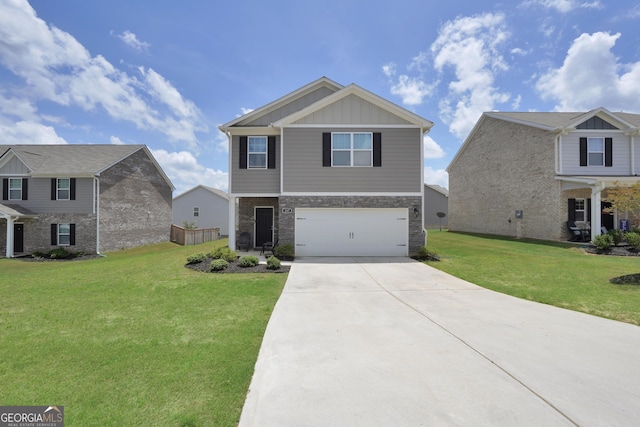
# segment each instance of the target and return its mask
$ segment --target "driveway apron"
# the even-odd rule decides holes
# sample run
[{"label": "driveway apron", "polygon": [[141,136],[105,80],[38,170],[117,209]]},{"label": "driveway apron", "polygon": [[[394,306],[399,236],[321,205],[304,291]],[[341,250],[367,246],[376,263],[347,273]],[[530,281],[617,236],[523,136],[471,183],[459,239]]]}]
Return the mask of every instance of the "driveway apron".
[{"label": "driveway apron", "polygon": [[297,258],[268,324],[239,426],[542,426],[634,426],[640,422],[640,327],[515,298],[487,290],[407,258]]}]

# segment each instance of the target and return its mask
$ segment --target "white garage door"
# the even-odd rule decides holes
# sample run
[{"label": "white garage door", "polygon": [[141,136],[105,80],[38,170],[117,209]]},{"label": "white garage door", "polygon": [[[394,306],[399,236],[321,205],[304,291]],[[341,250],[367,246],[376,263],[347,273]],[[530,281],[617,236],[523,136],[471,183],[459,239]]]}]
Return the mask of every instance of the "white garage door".
[{"label": "white garage door", "polygon": [[408,209],[404,208],[373,209],[323,208],[296,208],[295,213],[295,250],[296,256],[408,256]]}]

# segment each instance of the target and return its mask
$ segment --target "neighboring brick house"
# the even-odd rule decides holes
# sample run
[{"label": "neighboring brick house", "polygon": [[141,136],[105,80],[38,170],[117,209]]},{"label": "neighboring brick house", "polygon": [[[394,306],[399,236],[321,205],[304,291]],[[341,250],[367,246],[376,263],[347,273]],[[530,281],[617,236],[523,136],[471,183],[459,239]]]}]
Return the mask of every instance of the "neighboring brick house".
[{"label": "neighboring brick house", "polygon": [[2,183],[2,198],[0,202],[0,246],[6,247],[5,256],[9,257],[38,251],[47,252],[53,248],[63,246],[74,252],[99,253],[170,240],[171,206],[173,186],[145,145],[70,145],[0,145],[0,179]]},{"label": "neighboring brick house", "polygon": [[[434,229],[442,227],[448,227],[448,191],[446,188],[433,184],[424,184],[424,201],[423,212],[425,228],[430,229]],[[438,216],[439,213],[446,215],[442,217]]]},{"label": "neighboring brick house", "polygon": [[[219,127],[229,138],[230,165],[229,170],[230,246],[234,246],[239,233],[249,232],[256,248],[268,240],[294,244],[296,256],[383,255],[407,256],[425,244],[421,211],[423,203],[423,136],[432,127],[432,123],[354,84],[343,86],[323,77],[267,105]],[[236,200],[238,200],[238,212],[236,220]]]},{"label": "neighboring brick house", "polygon": [[229,198],[227,193],[218,189],[202,185],[198,185],[175,197],[174,196],[172,209],[173,213],[173,224],[182,226],[186,223],[193,224],[198,228],[219,228],[221,236],[228,236],[229,232]]},{"label": "neighboring brick house", "polygon": [[610,112],[602,107],[588,112],[510,112],[488,112],[483,114],[447,169],[449,173],[449,229],[453,230],[549,240],[569,239],[566,222],[573,219],[579,227],[591,229],[593,236],[600,234],[603,226],[607,229],[618,228],[619,220],[626,217],[626,213],[610,214],[602,211],[609,205],[602,200],[607,197],[607,190],[618,185],[628,185],[640,181],[640,114]]}]

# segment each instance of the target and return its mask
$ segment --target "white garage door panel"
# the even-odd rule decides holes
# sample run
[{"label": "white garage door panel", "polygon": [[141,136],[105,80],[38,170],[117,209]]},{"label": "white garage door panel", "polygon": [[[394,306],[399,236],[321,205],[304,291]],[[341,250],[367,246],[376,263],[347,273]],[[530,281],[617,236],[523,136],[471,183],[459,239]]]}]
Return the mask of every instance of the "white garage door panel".
[{"label": "white garage door panel", "polygon": [[406,208],[375,209],[342,209],[298,208],[296,212],[295,230],[296,248],[296,255],[301,256],[406,256],[408,252],[408,220]]}]

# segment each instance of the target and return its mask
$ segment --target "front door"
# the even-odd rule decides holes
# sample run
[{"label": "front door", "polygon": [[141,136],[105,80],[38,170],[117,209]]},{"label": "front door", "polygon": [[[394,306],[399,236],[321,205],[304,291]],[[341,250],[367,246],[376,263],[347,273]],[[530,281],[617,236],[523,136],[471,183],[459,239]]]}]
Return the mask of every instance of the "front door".
[{"label": "front door", "polygon": [[273,241],[273,219],[274,215],[273,211],[273,207],[255,207],[255,247],[261,248],[264,243]]},{"label": "front door", "polygon": [[19,253],[24,252],[24,224],[14,224],[14,233],[13,244],[14,250],[13,248],[14,253]]}]

